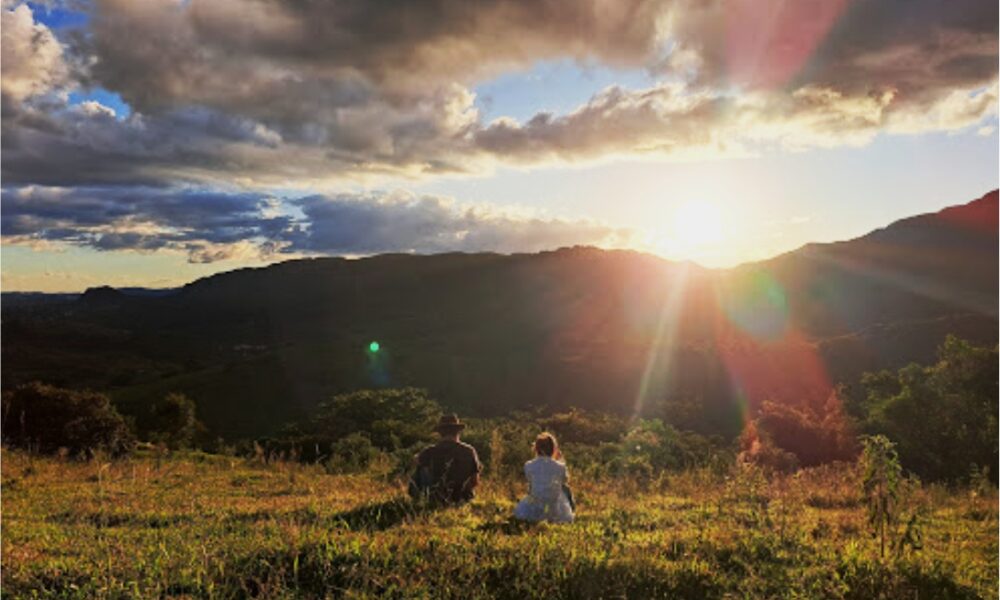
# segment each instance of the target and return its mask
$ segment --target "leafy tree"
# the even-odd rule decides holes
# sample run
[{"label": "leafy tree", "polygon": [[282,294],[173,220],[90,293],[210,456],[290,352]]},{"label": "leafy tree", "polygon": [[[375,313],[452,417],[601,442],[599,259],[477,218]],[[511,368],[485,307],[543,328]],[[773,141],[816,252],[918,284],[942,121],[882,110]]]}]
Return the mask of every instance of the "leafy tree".
[{"label": "leafy tree", "polygon": [[4,393],[2,399],[2,435],[4,443],[14,447],[26,448],[49,454],[63,448],[74,454],[97,450],[118,454],[128,451],[134,443],[134,437],[127,423],[104,394],[87,391],[75,391],[33,382]]},{"label": "leafy tree", "polygon": [[757,417],[756,426],[767,435],[777,448],[793,454],[798,465],[808,467],[834,461],[853,460],[857,455],[854,432],[849,419],[843,410],[840,397],[833,393],[823,407],[817,409],[810,406],[797,406],[767,401],[762,404]]},{"label": "leafy tree", "polygon": [[[612,473],[625,474],[641,478],[646,478],[665,471],[677,471],[698,466],[706,466],[723,457],[719,445],[708,438],[692,432],[680,431],[658,419],[640,419],[614,447],[615,451],[609,458],[609,467]],[[605,445],[608,450],[613,446]]]},{"label": "leafy tree", "polygon": [[998,459],[998,357],[996,348],[979,348],[950,335],[940,348],[937,363],[927,366],[911,364],[901,369],[894,375],[885,371],[866,375],[861,382],[866,391],[863,429],[868,433],[884,434],[896,443],[903,465],[922,477],[937,480],[954,480],[965,477],[973,466],[997,465]]},{"label": "leafy tree", "polygon": [[152,440],[166,444],[169,448],[176,449],[190,447],[199,435],[205,432],[205,428],[197,418],[195,401],[183,394],[177,393],[170,393],[153,407],[154,428],[150,435]]},{"label": "leafy tree", "polygon": [[362,445],[358,438],[353,438],[343,445],[338,442],[361,433],[367,445],[379,451],[394,453],[431,441],[434,436],[434,426],[442,411],[440,405],[429,397],[426,390],[414,388],[390,389],[364,390],[338,395],[320,404],[310,417],[302,421],[286,426],[277,439],[262,441],[267,453],[288,456],[294,455],[307,462],[321,461],[333,458],[338,461],[343,452]]},{"label": "leafy tree", "polygon": [[738,444],[740,451],[737,457],[739,463],[749,463],[761,467],[767,471],[780,472],[790,472],[796,470],[799,466],[798,459],[795,454],[777,446],[768,431],[760,429],[756,420],[751,420],[746,425],[738,440]]},{"label": "leafy tree", "polygon": [[538,423],[540,429],[553,432],[557,435],[560,443],[577,443],[594,445],[604,442],[611,442],[619,439],[628,431],[628,421],[620,416],[572,408],[568,411],[562,412],[539,418]]},{"label": "leafy tree", "polygon": [[357,432],[367,432],[373,445],[384,450],[392,450],[432,439],[434,426],[442,411],[440,405],[429,397],[426,390],[414,388],[364,390],[335,396],[329,401],[320,404],[307,427],[333,440],[338,440]]}]

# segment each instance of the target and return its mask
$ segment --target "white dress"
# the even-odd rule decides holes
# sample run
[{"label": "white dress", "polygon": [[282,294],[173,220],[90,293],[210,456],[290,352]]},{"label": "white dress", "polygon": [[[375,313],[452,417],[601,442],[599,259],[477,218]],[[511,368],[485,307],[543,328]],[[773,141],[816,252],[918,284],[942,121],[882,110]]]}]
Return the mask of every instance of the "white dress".
[{"label": "white dress", "polygon": [[572,521],[574,517],[573,512],[562,486],[567,483],[567,472],[565,464],[548,457],[540,456],[526,463],[524,469],[529,485],[529,495],[520,501],[514,511],[515,518],[528,521],[547,521],[557,523],[567,523]]}]

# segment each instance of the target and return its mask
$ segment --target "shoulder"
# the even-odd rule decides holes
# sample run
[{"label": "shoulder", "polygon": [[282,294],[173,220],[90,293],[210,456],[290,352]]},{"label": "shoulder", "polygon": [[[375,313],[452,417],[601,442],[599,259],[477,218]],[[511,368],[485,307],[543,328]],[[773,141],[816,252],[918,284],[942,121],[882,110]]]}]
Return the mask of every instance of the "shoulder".
[{"label": "shoulder", "polygon": [[419,451],[416,455],[417,460],[420,461],[426,460],[434,454],[436,450],[436,446],[432,445],[433,446],[428,446]]},{"label": "shoulder", "polygon": [[566,466],[564,462],[556,460],[552,458],[547,457],[539,460],[544,460],[544,463],[546,470],[554,472],[562,472],[566,471]]},{"label": "shoulder", "polygon": [[478,455],[474,447],[464,442],[459,441],[452,446],[452,451],[458,453],[464,454],[475,457]]}]

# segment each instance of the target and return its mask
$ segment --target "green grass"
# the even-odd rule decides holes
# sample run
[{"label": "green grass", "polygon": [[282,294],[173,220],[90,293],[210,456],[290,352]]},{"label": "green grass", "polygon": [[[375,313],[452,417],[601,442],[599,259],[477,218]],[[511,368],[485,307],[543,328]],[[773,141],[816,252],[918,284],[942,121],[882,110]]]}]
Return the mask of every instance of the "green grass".
[{"label": "green grass", "polygon": [[523,487],[521,481],[487,481],[476,500],[461,509],[431,512],[418,510],[402,499],[400,487],[377,475],[327,475],[321,467],[281,463],[266,465],[243,459],[192,454],[160,461],[148,456],[113,462],[47,459],[3,451],[3,593],[4,597],[115,598],[204,597],[499,598],[997,598],[998,540],[997,497],[935,487],[919,487],[907,503],[922,515],[922,549],[880,560],[876,543],[869,535],[852,468],[826,468],[768,480],[734,473],[727,481],[704,472],[688,472],[641,485],[634,481],[575,482],[579,506],[577,522],[567,526],[525,525],[508,518]]}]

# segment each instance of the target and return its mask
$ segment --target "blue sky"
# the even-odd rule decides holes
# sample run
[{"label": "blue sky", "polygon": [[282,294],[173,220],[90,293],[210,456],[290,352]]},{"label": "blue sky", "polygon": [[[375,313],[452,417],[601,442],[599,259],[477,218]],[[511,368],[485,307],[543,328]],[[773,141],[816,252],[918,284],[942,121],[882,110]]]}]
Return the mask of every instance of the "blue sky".
[{"label": "blue sky", "polygon": [[552,61],[541,61],[527,69],[503,75],[475,86],[474,90],[477,96],[476,105],[488,120],[500,117],[510,117],[524,122],[539,112],[567,113],[589,100],[597,91],[615,85],[627,88],[640,89],[656,84],[656,79],[643,69],[615,69],[596,64],[588,64],[568,59]]},{"label": "blue sky", "polygon": [[[538,18],[531,3],[509,5],[503,12],[439,14],[438,28],[419,29],[420,19],[396,20],[391,8],[359,3],[346,24],[320,8],[224,2],[150,0],[146,6],[92,4],[93,15],[32,3],[4,9],[4,95],[16,109],[5,114],[5,129],[19,134],[3,159],[4,213],[2,271],[4,289],[78,290],[95,284],[173,286],[213,272],[315,254],[359,255],[375,251],[531,251],[573,243],[627,247],[719,268],[766,258],[806,244],[852,238],[904,217],[974,200],[998,186],[997,88],[995,7],[962,0],[941,13],[929,3],[915,20],[897,3],[859,5],[820,16],[830,23],[803,27],[792,4],[780,4],[778,26],[724,13],[715,17],[674,12],[669,20],[638,22],[627,1],[604,16],[583,1],[562,18]],[[963,27],[970,29],[957,47],[914,44]],[[973,64],[958,77],[951,64]],[[342,27],[358,33],[348,38],[336,34]],[[806,54],[789,60],[787,47]],[[883,57],[906,56],[898,66]],[[56,129],[36,129],[47,118]],[[87,44],[69,43],[79,33]]]}]

